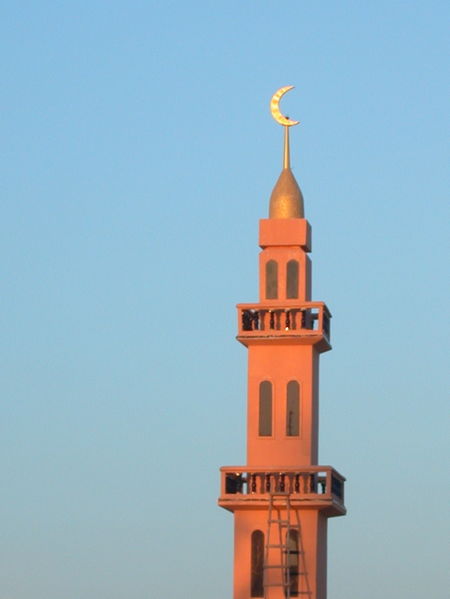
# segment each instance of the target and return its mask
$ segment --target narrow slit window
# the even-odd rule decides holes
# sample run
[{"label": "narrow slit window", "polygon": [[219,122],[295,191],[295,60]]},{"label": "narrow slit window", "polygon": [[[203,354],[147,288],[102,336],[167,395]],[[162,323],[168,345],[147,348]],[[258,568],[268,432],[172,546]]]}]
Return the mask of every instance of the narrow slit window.
[{"label": "narrow slit window", "polygon": [[266,264],[265,268],[266,282],[266,299],[278,299],[278,266],[277,262],[273,260],[269,260]]},{"label": "narrow slit window", "polygon": [[251,539],[251,597],[264,597],[263,575],[264,557],[264,533],[260,530],[256,530],[252,532]]},{"label": "narrow slit window", "polygon": [[298,299],[299,279],[299,264],[297,260],[289,260],[287,264],[286,281],[286,297],[289,299]]},{"label": "narrow slit window", "polygon": [[287,532],[286,539],[286,547],[287,551],[286,554],[287,570],[285,574],[287,578],[286,583],[290,592],[285,595],[291,597],[299,597],[299,542],[298,531],[292,529]]},{"label": "narrow slit window", "polygon": [[289,381],[287,388],[286,415],[286,436],[299,436],[300,426],[300,394],[299,383],[296,381]]},{"label": "narrow slit window", "polygon": [[260,383],[259,392],[259,436],[272,436],[272,384],[268,381],[264,381]]}]

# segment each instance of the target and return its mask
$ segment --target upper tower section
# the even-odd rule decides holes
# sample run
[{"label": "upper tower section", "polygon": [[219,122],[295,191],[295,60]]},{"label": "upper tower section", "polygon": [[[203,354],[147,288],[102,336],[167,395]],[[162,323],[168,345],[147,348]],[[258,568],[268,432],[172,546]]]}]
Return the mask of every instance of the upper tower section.
[{"label": "upper tower section", "polygon": [[330,314],[323,302],[311,302],[311,261],[308,255],[311,250],[311,231],[309,223],[304,217],[304,202],[300,188],[291,170],[290,161],[289,129],[299,123],[282,114],[279,107],[280,99],[294,86],[286,86],[277,91],[271,99],[270,108],[273,118],[284,127],[284,138],[282,171],[271,193],[269,209],[269,218],[260,220],[259,243],[262,250],[259,259],[259,304],[242,304],[238,306],[240,323],[239,327],[238,338],[245,345],[265,343],[292,343],[314,345],[318,351],[326,351],[331,348],[329,341]]}]

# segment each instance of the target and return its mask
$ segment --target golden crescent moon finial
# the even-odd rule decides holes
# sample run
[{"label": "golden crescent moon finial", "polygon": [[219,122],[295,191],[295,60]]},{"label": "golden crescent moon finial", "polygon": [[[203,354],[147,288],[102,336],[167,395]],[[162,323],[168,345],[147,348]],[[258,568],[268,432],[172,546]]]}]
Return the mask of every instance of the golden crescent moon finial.
[{"label": "golden crescent moon finial", "polygon": [[290,119],[282,114],[279,108],[279,104],[281,99],[285,93],[294,88],[294,86],[286,86],[279,89],[272,97],[270,103],[270,110],[272,115],[276,122],[284,126],[288,127],[293,126],[299,124],[299,121],[295,121]]}]

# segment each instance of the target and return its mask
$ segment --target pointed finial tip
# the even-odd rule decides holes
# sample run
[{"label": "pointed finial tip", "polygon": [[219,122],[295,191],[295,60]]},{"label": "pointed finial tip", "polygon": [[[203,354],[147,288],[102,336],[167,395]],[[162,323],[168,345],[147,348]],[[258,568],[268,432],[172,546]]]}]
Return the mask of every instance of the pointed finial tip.
[{"label": "pointed finial tip", "polygon": [[283,125],[284,129],[283,169],[273,190],[270,199],[269,218],[304,218],[304,205],[302,193],[294,176],[290,168],[290,158],[289,127],[298,124],[298,121],[293,121],[288,117],[283,116],[279,110],[278,105],[281,98],[286,92],[293,88],[293,86],[289,86],[279,89],[271,99],[271,109],[272,115],[277,122]]},{"label": "pointed finial tip", "polygon": [[292,172],[289,168],[285,168],[281,173],[273,189],[270,199],[269,218],[304,218],[304,203],[302,193],[298,184]]}]

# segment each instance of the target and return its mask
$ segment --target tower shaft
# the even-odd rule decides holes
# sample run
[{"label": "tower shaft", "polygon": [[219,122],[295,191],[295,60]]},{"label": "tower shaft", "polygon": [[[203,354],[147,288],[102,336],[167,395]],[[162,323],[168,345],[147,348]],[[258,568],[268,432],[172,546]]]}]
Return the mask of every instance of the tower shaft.
[{"label": "tower shaft", "polygon": [[[305,597],[309,599],[326,599],[327,537],[327,518],[344,515],[344,478],[330,466],[318,466],[319,400],[319,354],[330,350],[330,313],[325,303],[311,301],[311,229],[303,214],[303,198],[285,157],[281,175],[273,190],[270,202],[270,218],[260,220],[259,301],[253,304],[238,304],[238,339],[248,350],[247,455],[246,465],[221,467],[221,493],[217,503],[234,514],[234,599]],[[284,154],[289,156],[288,139],[286,135]]]}]

